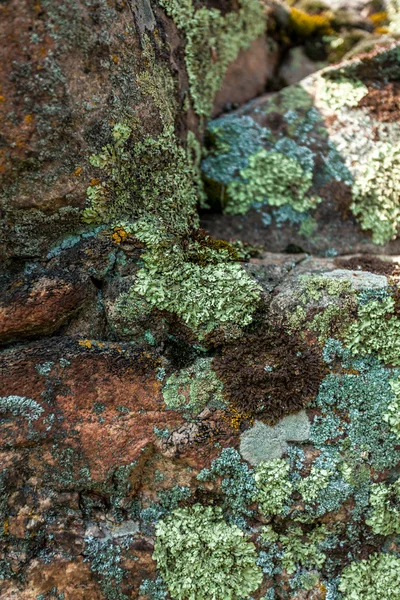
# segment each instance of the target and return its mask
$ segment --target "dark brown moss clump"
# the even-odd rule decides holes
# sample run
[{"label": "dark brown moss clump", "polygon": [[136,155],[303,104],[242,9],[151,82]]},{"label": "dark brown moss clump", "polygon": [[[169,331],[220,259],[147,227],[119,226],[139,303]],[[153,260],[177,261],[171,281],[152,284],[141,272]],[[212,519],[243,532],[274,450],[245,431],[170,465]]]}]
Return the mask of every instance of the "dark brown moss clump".
[{"label": "dark brown moss clump", "polygon": [[307,343],[296,336],[288,334],[281,326],[267,328],[263,326],[257,331],[246,334],[236,342],[224,347],[220,356],[216,356],[213,361],[213,368],[224,385],[224,392],[228,401],[242,413],[254,415],[270,423],[274,423],[286,414],[297,411],[305,406],[315,397],[324,374],[324,369],[321,357]]},{"label": "dark brown moss clump", "polygon": [[396,274],[400,268],[398,263],[380,259],[376,256],[370,255],[362,255],[349,258],[336,258],[334,262],[338,267],[351,270],[362,270],[377,274],[388,276],[392,276]]}]

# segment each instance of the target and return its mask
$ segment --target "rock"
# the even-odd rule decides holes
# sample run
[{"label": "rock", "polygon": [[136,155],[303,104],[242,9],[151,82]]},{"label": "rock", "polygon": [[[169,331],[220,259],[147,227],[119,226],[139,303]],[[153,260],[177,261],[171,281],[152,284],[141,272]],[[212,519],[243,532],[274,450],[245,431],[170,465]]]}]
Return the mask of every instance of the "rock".
[{"label": "rock", "polygon": [[[263,244],[266,250],[283,251],[294,245],[301,251],[333,256],[338,253],[361,252],[395,254],[399,252],[398,229],[399,218],[396,201],[396,191],[387,196],[389,185],[400,186],[396,176],[400,130],[395,119],[397,108],[398,44],[387,49],[377,50],[354,61],[326,69],[296,85],[252,102],[235,113],[213,121],[209,124],[208,150],[202,166],[207,190],[213,207],[226,213],[203,221],[213,236],[231,238],[240,235],[250,243]],[[380,89],[379,100],[375,90]]]},{"label": "rock", "polygon": [[253,98],[262,94],[265,90],[269,81],[272,77],[277,66],[279,58],[279,49],[277,45],[274,41],[262,36],[252,42],[249,48],[245,50],[241,50],[236,60],[231,63],[226,72],[221,88],[217,93],[214,100],[213,117],[217,116],[223,112],[232,107],[236,108]]},{"label": "rock", "polygon": [[303,47],[295,47],[290,49],[279,70],[279,77],[281,78],[285,85],[291,85],[297,83],[309,75],[327,66],[327,63],[322,61],[316,62],[309,59],[305,53]]}]

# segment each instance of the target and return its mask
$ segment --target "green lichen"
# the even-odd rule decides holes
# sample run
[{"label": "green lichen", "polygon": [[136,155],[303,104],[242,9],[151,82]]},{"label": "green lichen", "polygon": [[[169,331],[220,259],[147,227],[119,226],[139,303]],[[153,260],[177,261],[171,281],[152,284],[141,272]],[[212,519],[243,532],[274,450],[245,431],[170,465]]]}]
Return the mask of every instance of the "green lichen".
[{"label": "green lichen", "polygon": [[309,534],[305,535],[300,527],[294,525],[289,527],[286,533],[279,536],[279,541],[282,545],[283,550],[282,567],[289,573],[294,573],[298,565],[310,568],[320,568],[326,560],[326,556],[317,545],[326,538],[326,527],[322,525],[315,527]]},{"label": "green lichen", "polygon": [[10,414],[14,416],[20,415],[24,417],[29,421],[38,420],[44,411],[41,405],[33,399],[15,395],[11,395],[6,397],[0,397],[0,414]]},{"label": "green lichen", "polygon": [[172,374],[167,380],[162,392],[164,401],[168,409],[184,411],[192,415],[195,415],[202,411],[207,405],[218,407],[224,406],[224,401],[222,392],[223,388],[223,384],[218,379],[215,373],[211,368],[211,359],[207,358],[199,358],[192,366],[177,373]]},{"label": "green lichen", "polygon": [[345,107],[353,107],[357,106],[359,102],[368,92],[368,88],[359,80],[351,80],[343,76],[335,79],[326,77],[321,79],[321,86],[319,92],[319,98],[333,110],[339,110]]},{"label": "green lichen", "polygon": [[149,303],[160,310],[164,310],[177,314],[200,338],[217,327],[232,331],[232,335],[237,336],[243,327],[251,322],[253,313],[260,297],[260,287],[250,278],[242,267],[238,264],[224,262],[227,256],[223,253],[212,254],[213,257],[219,256],[222,262],[201,265],[190,261],[181,246],[174,244],[168,244],[151,245],[147,253],[143,256],[144,268],[138,271],[136,281],[132,289],[132,297],[137,299],[137,294],[144,297]]},{"label": "green lichen", "polygon": [[384,362],[396,366],[400,366],[400,321],[395,314],[395,300],[390,296],[381,300],[375,300],[358,306],[358,319],[350,326],[344,339],[346,345],[354,355],[359,355],[364,356],[373,352]]},{"label": "green lichen", "polygon": [[288,476],[290,468],[289,464],[284,459],[275,459],[270,461],[262,463],[256,467],[254,477],[257,488],[257,500],[263,514],[270,515],[281,514],[284,510],[286,504],[292,492],[292,486]]},{"label": "green lichen", "polygon": [[312,503],[317,499],[321,491],[325,490],[328,486],[330,478],[334,473],[326,468],[319,468],[313,465],[309,475],[300,480],[297,486],[297,490],[302,496],[303,501],[306,503]]},{"label": "green lichen", "polygon": [[373,149],[364,160],[358,166],[359,172],[355,183],[352,188],[353,200],[351,207],[352,212],[358,219],[363,230],[371,230],[373,242],[377,244],[383,244],[396,237],[400,218],[400,209],[398,201],[400,193],[400,145],[382,141],[376,142]]},{"label": "green lichen", "polygon": [[240,171],[241,181],[235,180],[229,183],[227,188],[228,202],[225,211],[231,214],[245,214],[250,207],[255,204],[268,204],[272,206],[280,206],[288,204],[300,213],[315,207],[322,199],[306,195],[312,184],[312,172],[304,170],[301,165],[296,159],[277,152],[271,152],[264,149],[249,157],[249,167]]},{"label": "green lichen", "polygon": [[394,398],[388,405],[387,411],[383,418],[389,425],[392,431],[400,438],[400,378],[389,381]]},{"label": "green lichen", "polygon": [[400,558],[395,555],[387,553],[373,554],[367,559],[352,563],[343,570],[340,580],[339,589],[344,595],[344,600],[387,600],[400,600]]},{"label": "green lichen", "polygon": [[183,31],[186,37],[185,60],[190,86],[190,92],[195,111],[202,117],[208,118],[211,113],[215,94],[220,89],[227,67],[237,56],[240,50],[248,48],[253,40],[265,31],[265,18],[262,4],[257,0],[239,0],[239,11],[224,15],[217,9],[210,9],[203,7],[196,9],[192,0],[159,0],[160,4],[174,21],[177,27]]},{"label": "green lichen", "polygon": [[262,579],[262,572],[256,564],[256,553],[254,545],[246,540],[242,531],[236,525],[229,525],[225,522],[220,508],[206,507],[196,503],[192,508],[178,509],[159,522],[156,529],[155,548],[153,557],[173,599],[180,600],[208,600],[212,598],[222,600],[237,600],[248,595],[260,586]]},{"label": "green lichen", "polygon": [[84,211],[83,218],[85,222],[94,223],[114,222],[118,224],[125,220],[129,223],[143,216],[150,217],[154,216],[160,219],[165,229],[177,235],[184,235],[190,226],[197,226],[198,220],[195,210],[198,197],[196,187],[193,182],[196,177],[196,169],[190,152],[178,144],[172,126],[165,126],[163,132],[156,138],[148,137],[136,142],[132,127],[125,124],[118,123],[113,127],[112,134],[113,141],[104,147],[101,153],[91,156],[90,161],[92,165],[102,171],[105,177],[102,181],[92,183],[87,190],[90,205]]},{"label": "green lichen", "polygon": [[376,534],[389,535],[395,533],[400,534],[400,480],[392,484],[379,483],[371,485],[370,503],[373,508],[371,516],[366,522]]}]

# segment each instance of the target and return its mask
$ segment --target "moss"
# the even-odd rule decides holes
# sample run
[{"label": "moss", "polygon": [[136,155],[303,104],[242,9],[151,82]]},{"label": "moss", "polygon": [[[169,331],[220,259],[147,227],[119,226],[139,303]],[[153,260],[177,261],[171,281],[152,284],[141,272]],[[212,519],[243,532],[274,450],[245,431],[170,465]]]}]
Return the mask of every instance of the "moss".
[{"label": "moss", "polygon": [[395,302],[392,297],[388,297],[381,300],[374,300],[358,306],[358,320],[350,326],[344,340],[346,345],[354,355],[358,355],[365,356],[373,351],[384,362],[396,366],[400,366],[400,321],[395,314]]},{"label": "moss", "polygon": [[299,162],[290,156],[286,156],[278,152],[270,152],[263,149],[249,157],[249,168],[240,171],[241,181],[234,180],[228,184],[227,192],[228,198],[225,212],[232,214],[245,214],[250,207],[255,204],[267,204],[271,206],[280,206],[288,204],[299,212],[304,212],[310,208],[314,208],[322,199],[306,195],[312,184],[312,172],[304,171]]},{"label": "moss", "polygon": [[156,529],[156,539],[153,557],[168,588],[171,597],[177,600],[205,600],[209,598],[218,598],[222,600],[238,600],[260,587],[262,574],[256,563],[256,552],[253,544],[246,541],[243,533],[236,525],[227,525],[223,518],[221,509],[196,505],[189,509],[177,509],[169,516],[159,522]]},{"label": "moss", "polygon": [[178,374],[173,374],[168,378],[162,391],[164,401],[168,409],[179,410],[190,414],[195,415],[202,411],[207,405],[219,407],[224,405],[222,393],[223,385],[217,378],[214,371],[211,368],[211,359],[207,358],[199,358],[192,366],[179,372]]},{"label": "moss", "polygon": [[396,237],[400,218],[400,210],[398,202],[400,191],[400,148],[398,144],[380,141],[376,143],[374,148],[368,155],[367,160],[361,162],[359,167],[360,171],[356,181],[352,188],[353,200],[351,207],[352,212],[358,219],[363,230],[371,230],[374,243],[383,244]]},{"label": "moss", "polygon": [[284,459],[276,459],[262,463],[256,468],[254,476],[257,488],[257,500],[262,513],[265,515],[275,515],[283,513],[288,500],[292,492],[292,485],[288,477],[290,466]]},{"label": "moss", "polygon": [[396,534],[400,534],[400,480],[392,484],[379,483],[371,485],[370,503],[373,508],[371,516],[366,522],[376,534],[387,535]]},{"label": "moss", "polygon": [[263,33],[265,29],[265,18],[262,4],[255,0],[239,0],[239,11],[224,15],[217,9],[210,9],[203,7],[196,9],[192,0],[159,0],[160,4],[174,21],[177,27],[183,31],[186,37],[185,60],[189,80],[191,97],[195,111],[202,117],[208,118],[212,111],[214,96],[221,86],[227,67],[237,56],[240,50],[248,47],[254,39]]},{"label": "moss", "polygon": [[263,327],[259,327],[258,331],[244,334],[238,343],[232,343],[223,348],[220,356],[214,357],[213,366],[219,378],[224,384],[224,395],[238,410],[255,415],[269,422],[275,422],[286,414],[298,411],[314,398],[323,375],[323,367],[319,355],[307,344],[294,335],[289,335],[283,327],[275,326],[267,330]]},{"label": "moss", "polygon": [[379,554],[374,554],[367,559],[352,563],[343,570],[340,580],[339,589],[344,595],[344,600],[375,600],[378,598],[381,600],[400,600],[400,558],[395,555],[388,553],[381,553]]}]

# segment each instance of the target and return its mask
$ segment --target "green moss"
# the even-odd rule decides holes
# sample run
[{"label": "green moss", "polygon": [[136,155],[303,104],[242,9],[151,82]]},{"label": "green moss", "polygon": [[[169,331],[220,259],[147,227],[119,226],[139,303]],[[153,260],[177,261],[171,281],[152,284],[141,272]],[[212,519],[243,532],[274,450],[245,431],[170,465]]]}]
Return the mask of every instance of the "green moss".
[{"label": "green moss", "polygon": [[367,559],[352,563],[343,570],[340,581],[339,589],[344,595],[344,600],[387,600],[400,600],[400,558],[392,554],[387,553],[373,554]]},{"label": "green moss", "polygon": [[346,345],[354,355],[359,355],[363,356],[373,352],[384,362],[396,366],[400,366],[400,321],[395,314],[395,302],[393,298],[389,297],[383,299],[369,302],[358,307],[358,320],[350,326],[344,339]]},{"label": "green moss", "polygon": [[211,359],[207,358],[199,358],[191,367],[182,370],[176,374],[172,374],[168,379],[163,389],[163,399],[168,409],[179,410],[194,415],[198,414],[204,408],[208,405],[220,407],[224,405],[223,394],[222,396],[223,385],[218,379],[215,373],[211,368]]},{"label": "green moss", "polygon": [[400,193],[400,145],[387,142],[377,142],[372,150],[368,155],[368,159],[359,165],[360,171],[352,188],[353,200],[351,207],[352,212],[358,219],[363,230],[371,230],[374,243],[383,244],[396,237],[400,218],[400,209],[398,201]]},{"label": "green moss", "polygon": [[227,67],[237,56],[240,50],[248,47],[254,39],[263,33],[265,29],[265,18],[262,4],[257,0],[239,0],[239,11],[223,15],[219,10],[203,7],[196,9],[192,0],[159,0],[160,4],[174,21],[178,28],[184,32],[186,38],[185,61],[189,80],[191,96],[195,111],[202,117],[209,117],[212,111],[214,96],[221,86]]},{"label": "green moss", "polygon": [[224,521],[221,508],[207,507],[196,504],[192,508],[178,509],[159,522],[156,529],[155,549],[153,557],[173,599],[180,600],[207,600],[211,598],[217,598],[221,600],[239,600],[258,588],[262,580],[262,572],[256,564],[256,553],[254,545],[246,541],[243,533],[236,525],[229,525]]},{"label": "green moss", "polygon": [[249,168],[240,171],[241,181],[234,180],[229,183],[227,188],[228,200],[225,212],[232,214],[244,214],[254,204],[267,204],[274,206],[290,205],[299,212],[303,212],[316,206],[322,199],[306,195],[312,184],[312,172],[305,171],[296,159],[277,152],[271,152],[264,149],[249,157]]},{"label": "green moss", "polygon": [[292,492],[292,485],[289,480],[288,476],[290,468],[289,464],[284,459],[277,459],[262,463],[256,468],[254,476],[257,488],[257,500],[263,514],[270,515],[274,515],[282,513],[287,502]]},{"label": "green moss", "polygon": [[392,484],[377,483],[371,485],[370,503],[373,508],[371,516],[366,522],[376,534],[389,535],[395,533],[400,534],[400,480]]}]

